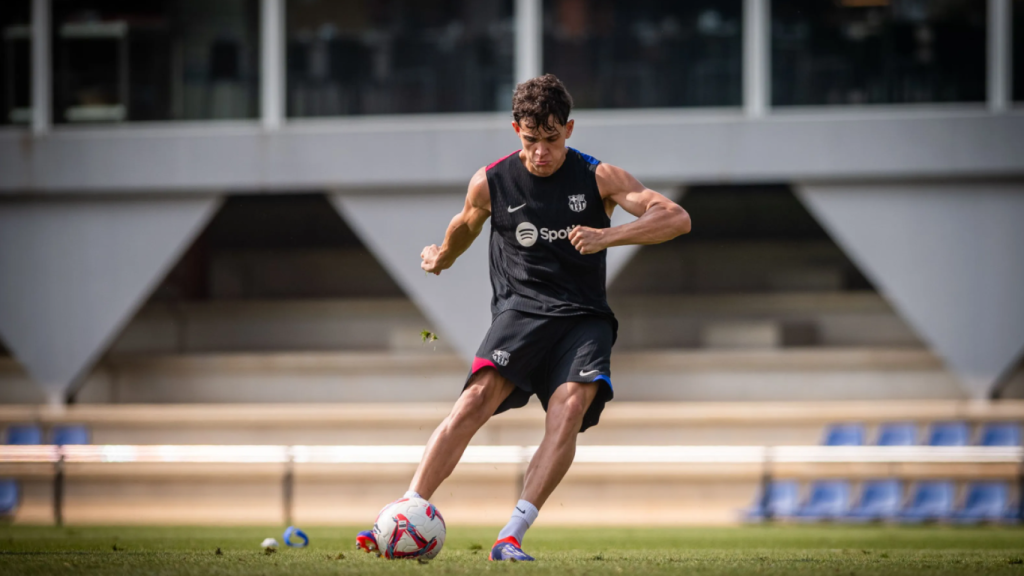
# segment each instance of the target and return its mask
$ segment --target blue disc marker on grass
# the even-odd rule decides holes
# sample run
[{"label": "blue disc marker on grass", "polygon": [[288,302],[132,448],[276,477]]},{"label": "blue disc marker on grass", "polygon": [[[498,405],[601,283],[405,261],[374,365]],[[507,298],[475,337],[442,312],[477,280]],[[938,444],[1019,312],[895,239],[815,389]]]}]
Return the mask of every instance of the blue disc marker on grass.
[{"label": "blue disc marker on grass", "polygon": [[[300,529],[290,525],[285,531],[283,535],[284,544],[290,547],[297,547],[301,548],[307,546],[309,542],[308,536]],[[301,542],[293,542],[292,539],[293,536],[301,540]]]}]

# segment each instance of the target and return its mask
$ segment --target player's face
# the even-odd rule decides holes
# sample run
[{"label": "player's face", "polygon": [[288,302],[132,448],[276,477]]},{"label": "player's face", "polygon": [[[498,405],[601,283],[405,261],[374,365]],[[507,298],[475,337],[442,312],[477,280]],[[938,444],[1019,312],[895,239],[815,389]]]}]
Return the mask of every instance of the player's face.
[{"label": "player's face", "polygon": [[532,126],[513,122],[513,126],[520,138],[523,150],[522,156],[529,171],[537,176],[549,176],[559,169],[564,161],[567,153],[565,142],[571,135],[573,129],[574,121],[570,119],[564,126],[559,124],[552,117],[551,128],[547,129],[542,126]]}]

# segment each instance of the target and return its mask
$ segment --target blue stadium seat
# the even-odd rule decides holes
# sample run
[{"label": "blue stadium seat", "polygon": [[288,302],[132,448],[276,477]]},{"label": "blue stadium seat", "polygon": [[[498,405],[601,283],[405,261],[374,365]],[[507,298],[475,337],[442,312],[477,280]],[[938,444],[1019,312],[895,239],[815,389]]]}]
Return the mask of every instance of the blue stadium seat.
[{"label": "blue stadium seat", "polygon": [[1019,503],[1014,503],[1009,505],[1006,514],[1003,519],[1005,523],[1017,524],[1024,521],[1024,510],[1021,509]]},{"label": "blue stadium seat", "polygon": [[969,444],[970,438],[970,430],[966,422],[939,422],[933,424],[930,430],[927,444],[930,446],[965,446]]},{"label": "blue stadium seat", "polygon": [[797,512],[794,517],[800,519],[812,521],[817,520],[833,520],[842,518],[848,510],[850,505],[850,483],[845,480],[830,480],[826,481],[818,481],[812,484],[810,498]]},{"label": "blue stadium seat", "polygon": [[744,518],[748,521],[763,521],[768,515],[769,510],[772,518],[790,518],[796,513],[799,503],[799,484],[795,481],[786,480],[770,482],[767,503],[763,499],[763,491],[759,490],[751,507],[744,512]]},{"label": "blue stadium seat", "polygon": [[823,439],[822,444],[828,446],[859,446],[864,444],[865,432],[864,426],[860,424],[851,424],[838,424],[832,425],[827,428]]},{"label": "blue stadium seat", "polygon": [[994,522],[1004,521],[1009,511],[1009,486],[1004,482],[973,482],[968,485],[966,498],[962,509],[956,511],[953,516],[954,520],[963,523]]},{"label": "blue stadium seat", "polygon": [[90,439],[88,430],[85,426],[79,425],[64,425],[53,428],[53,438],[52,443],[56,445],[81,445],[90,443]]},{"label": "blue stadium seat", "polygon": [[[42,443],[42,432],[39,426],[28,424],[9,426],[6,431],[5,443],[9,445],[37,445]],[[14,479],[0,479],[0,517],[12,517],[18,508],[20,499],[20,489],[18,481]]]},{"label": "blue stadium seat", "polygon": [[982,429],[981,436],[979,443],[982,446],[1021,446],[1021,429],[1019,424],[1014,422],[987,423]]},{"label": "blue stadium seat", "polygon": [[955,488],[952,481],[925,481],[917,484],[910,504],[899,515],[900,520],[906,522],[914,522],[935,521],[948,519],[952,515],[955,495]]},{"label": "blue stadium seat", "polygon": [[902,481],[891,479],[868,481],[864,483],[860,500],[846,515],[844,519],[857,522],[863,522],[889,520],[895,518],[899,513],[902,503],[902,494],[903,490]]},{"label": "blue stadium seat", "polygon": [[17,481],[13,479],[0,479],[0,517],[9,517],[14,515],[18,507],[20,496],[19,486]]},{"label": "blue stadium seat", "polygon": [[908,446],[917,444],[917,427],[914,423],[904,422],[898,423],[885,423],[880,426],[877,445],[882,446]]},{"label": "blue stadium seat", "polygon": [[38,426],[32,425],[12,425],[7,428],[5,443],[9,445],[37,445],[42,443],[42,431]]}]

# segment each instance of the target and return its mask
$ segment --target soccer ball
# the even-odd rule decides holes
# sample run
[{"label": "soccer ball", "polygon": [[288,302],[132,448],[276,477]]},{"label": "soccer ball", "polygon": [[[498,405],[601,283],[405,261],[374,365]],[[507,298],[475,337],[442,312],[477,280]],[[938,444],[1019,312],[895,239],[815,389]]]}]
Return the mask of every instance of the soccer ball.
[{"label": "soccer ball", "polygon": [[380,511],[373,527],[373,533],[381,554],[388,559],[413,558],[432,559],[441,551],[446,535],[446,526],[443,518],[435,506],[421,498],[402,498],[388,505]]}]

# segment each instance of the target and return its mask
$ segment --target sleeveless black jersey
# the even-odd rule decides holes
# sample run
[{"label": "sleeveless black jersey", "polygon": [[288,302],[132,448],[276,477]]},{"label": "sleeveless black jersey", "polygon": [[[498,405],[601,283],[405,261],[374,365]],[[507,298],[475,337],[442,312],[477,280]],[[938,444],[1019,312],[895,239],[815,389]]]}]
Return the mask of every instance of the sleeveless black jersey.
[{"label": "sleeveless black jersey", "polygon": [[489,165],[486,170],[491,202],[490,277],[493,290],[492,316],[508,310],[552,316],[594,314],[615,318],[606,300],[606,251],[583,256],[574,248],[568,238],[569,230],[579,225],[595,228],[607,228],[611,225],[596,183],[597,159],[569,147],[564,164],[551,176],[541,177],[531,174],[520,160],[518,151]]}]

